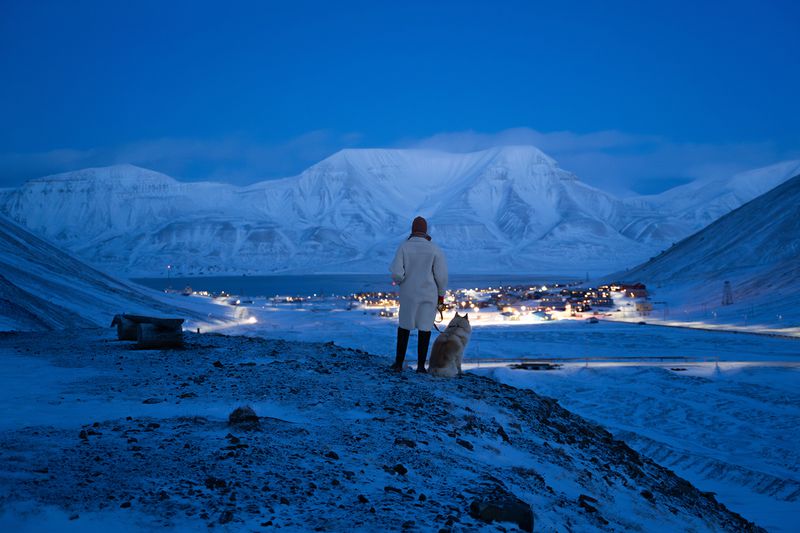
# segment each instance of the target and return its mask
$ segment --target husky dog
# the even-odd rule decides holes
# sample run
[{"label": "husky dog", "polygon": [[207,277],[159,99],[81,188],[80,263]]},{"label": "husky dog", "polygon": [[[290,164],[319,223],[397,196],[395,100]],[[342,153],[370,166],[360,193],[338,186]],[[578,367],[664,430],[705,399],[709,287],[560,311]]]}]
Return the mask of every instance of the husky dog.
[{"label": "husky dog", "polygon": [[428,372],[433,376],[454,377],[463,373],[461,369],[464,351],[471,335],[471,327],[467,314],[460,316],[457,312],[447,327],[436,339],[432,348]]}]

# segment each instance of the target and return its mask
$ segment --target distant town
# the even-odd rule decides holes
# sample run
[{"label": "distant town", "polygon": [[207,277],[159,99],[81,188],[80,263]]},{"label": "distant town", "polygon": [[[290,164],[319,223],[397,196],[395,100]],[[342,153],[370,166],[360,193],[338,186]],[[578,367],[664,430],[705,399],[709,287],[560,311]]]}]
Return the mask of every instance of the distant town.
[{"label": "distant town", "polygon": [[[653,309],[646,287],[643,283],[616,283],[586,288],[573,284],[556,284],[539,286],[517,285],[449,290],[445,298],[445,305],[448,311],[470,312],[479,320],[482,313],[498,313],[504,320],[515,321],[530,319],[545,321],[563,319],[608,317],[618,312],[627,315],[649,316]],[[396,316],[399,304],[397,292],[362,292],[351,295],[354,305],[375,311],[381,316],[390,318]]]},{"label": "distant town", "polygon": [[[651,302],[646,285],[639,283],[626,283],[618,282],[587,288],[578,283],[555,283],[548,285],[509,285],[453,289],[447,291],[445,298],[445,315],[456,312],[471,313],[471,321],[513,321],[529,322],[571,319],[586,319],[593,322],[599,319],[646,317],[653,313],[653,304],[662,304],[665,316],[668,311],[665,302]],[[398,291],[365,291],[343,296],[317,294],[305,296],[289,295],[276,295],[265,299],[268,306],[320,306],[350,310],[359,310],[385,318],[396,318],[399,308]],[[255,305],[260,299],[224,292],[193,291],[190,286],[180,291],[169,291],[190,295],[210,297],[233,306]]]}]

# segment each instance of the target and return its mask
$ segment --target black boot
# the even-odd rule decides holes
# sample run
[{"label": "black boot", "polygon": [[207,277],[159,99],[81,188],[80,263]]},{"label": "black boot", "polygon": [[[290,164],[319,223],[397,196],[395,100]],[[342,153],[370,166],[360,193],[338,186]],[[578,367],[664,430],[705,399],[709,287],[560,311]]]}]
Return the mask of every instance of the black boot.
[{"label": "black boot", "polygon": [[398,327],[397,334],[396,357],[394,364],[391,367],[391,369],[399,372],[403,370],[403,364],[409,340],[410,330]]},{"label": "black boot", "polygon": [[418,331],[418,354],[417,373],[427,373],[425,366],[431,334],[431,331]]}]

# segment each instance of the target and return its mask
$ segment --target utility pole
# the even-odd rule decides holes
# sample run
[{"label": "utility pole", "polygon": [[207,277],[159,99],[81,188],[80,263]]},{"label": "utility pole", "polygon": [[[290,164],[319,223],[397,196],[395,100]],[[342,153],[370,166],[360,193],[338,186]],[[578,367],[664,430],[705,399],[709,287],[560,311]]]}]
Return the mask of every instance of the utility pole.
[{"label": "utility pole", "polygon": [[732,291],[730,281],[724,281],[722,304],[724,306],[731,305],[734,303],[733,300]]}]

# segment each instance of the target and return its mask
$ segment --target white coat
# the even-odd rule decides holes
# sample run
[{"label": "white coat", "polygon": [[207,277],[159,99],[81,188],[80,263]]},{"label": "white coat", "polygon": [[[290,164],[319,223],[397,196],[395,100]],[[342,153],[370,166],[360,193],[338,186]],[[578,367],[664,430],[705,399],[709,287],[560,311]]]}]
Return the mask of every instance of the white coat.
[{"label": "white coat", "polygon": [[435,318],[438,296],[445,296],[448,279],[447,267],[444,255],[438,246],[422,237],[413,236],[400,245],[390,266],[392,278],[399,286],[400,307],[399,312],[399,327],[410,330],[430,331]]}]

